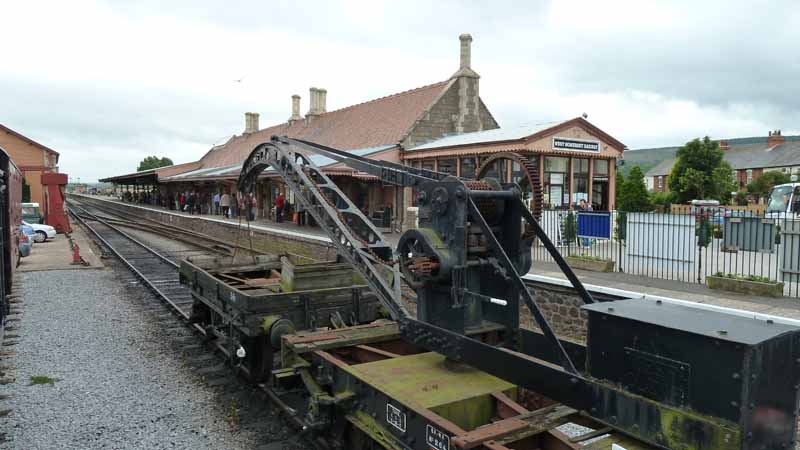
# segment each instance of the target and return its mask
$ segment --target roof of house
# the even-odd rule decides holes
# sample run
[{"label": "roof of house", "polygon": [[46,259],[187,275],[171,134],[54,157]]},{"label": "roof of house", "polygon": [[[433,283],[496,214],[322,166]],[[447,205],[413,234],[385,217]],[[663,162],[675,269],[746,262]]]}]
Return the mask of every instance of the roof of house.
[{"label": "roof of house", "polygon": [[[737,170],[764,168],[796,166],[800,165],[800,135],[796,136],[784,136],[784,143],[771,147],[767,146],[767,137],[754,137],[726,139],[730,148],[724,152],[724,160]],[[661,176],[670,174],[676,158],[670,158],[661,162],[647,172],[645,176]],[[663,150],[675,150],[680,147],[664,147]]]},{"label": "roof of house", "polygon": [[448,136],[429,142],[407,150],[411,152],[416,151],[463,146],[492,142],[516,141],[526,139],[536,139],[541,137],[575,125],[580,125],[588,128],[596,134],[623,150],[625,145],[593,125],[581,116],[573,119],[561,121],[488,130]]},{"label": "roof of house", "polygon": [[44,145],[5,126],[0,123],[0,129],[17,137],[48,152],[53,153],[56,157],[56,161],[58,161],[59,153],[56,151]]},{"label": "roof of house", "polygon": [[436,99],[453,81],[448,80],[380,98],[296,121],[283,123],[251,133],[233,136],[224,144],[216,146],[203,156],[200,162],[202,168],[227,166],[242,163],[256,146],[268,140],[274,135],[286,136],[315,142],[323,145],[345,150],[362,149],[398,144],[415,122],[420,118]]}]

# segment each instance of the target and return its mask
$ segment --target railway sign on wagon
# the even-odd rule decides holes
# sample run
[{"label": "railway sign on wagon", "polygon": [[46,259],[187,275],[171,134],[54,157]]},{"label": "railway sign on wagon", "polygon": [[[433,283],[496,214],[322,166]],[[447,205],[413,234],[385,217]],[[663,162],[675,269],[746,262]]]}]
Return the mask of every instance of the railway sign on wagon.
[{"label": "railway sign on wagon", "polygon": [[430,425],[427,425],[426,430],[426,444],[437,450],[449,450],[450,446],[450,439],[449,435],[434,427]]},{"label": "railway sign on wagon", "polygon": [[405,433],[406,429],[406,414],[396,407],[388,403],[387,402],[386,415],[386,421],[393,426],[399,430]]}]

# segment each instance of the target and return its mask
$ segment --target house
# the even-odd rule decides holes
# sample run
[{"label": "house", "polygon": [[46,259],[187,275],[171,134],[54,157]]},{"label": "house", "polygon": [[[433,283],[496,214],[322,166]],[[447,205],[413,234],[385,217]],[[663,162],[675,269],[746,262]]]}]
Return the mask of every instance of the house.
[{"label": "house", "polygon": [[44,205],[45,201],[45,195],[41,177],[43,173],[52,172],[58,172],[59,153],[52,149],[18,132],[0,124],[0,148],[4,148],[24,175],[23,196],[23,202],[34,202]]},{"label": "house", "polygon": [[[769,131],[767,136],[725,139],[718,141],[720,148],[724,153],[724,160],[731,164],[739,190],[743,189],[751,182],[767,171],[779,171],[789,174],[800,174],[800,135],[792,136],[783,136],[781,130]],[[645,174],[648,189],[657,192],[667,192],[669,188],[669,176],[675,161],[674,156],[659,163]],[[666,147],[658,150],[673,154],[680,147]]]}]

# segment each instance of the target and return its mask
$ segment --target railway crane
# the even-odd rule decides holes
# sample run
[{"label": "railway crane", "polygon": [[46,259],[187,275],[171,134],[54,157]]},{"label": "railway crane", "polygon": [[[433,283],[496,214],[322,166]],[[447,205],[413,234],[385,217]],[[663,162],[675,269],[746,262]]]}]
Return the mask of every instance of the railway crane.
[{"label": "railway crane", "polygon": [[[723,450],[787,449],[795,446],[800,368],[800,330],[788,325],[653,300],[595,302],[538,224],[542,193],[535,163],[522,154],[499,154],[487,160],[474,180],[362,157],[314,143],[285,137],[276,137],[257,146],[244,163],[239,181],[240,192],[253,192],[258,175],[268,168],[275,171],[372,291],[393,320],[335,330],[282,335],[281,364],[272,372],[272,389],[293,416],[309,430],[326,434],[339,448],[436,449],[648,449]],[[378,178],[384,184],[413,188],[418,194],[419,226],[404,232],[394,249],[371,222],[312,160],[311,155],[320,154]],[[531,267],[531,247],[537,239],[549,252],[581,298],[588,318],[587,345],[561,339],[554,332],[521,278]],[[416,315],[410,313],[401,296],[401,278],[417,293]],[[589,427],[585,435],[571,438],[555,428],[568,422]],[[532,316],[538,332],[520,327],[520,311]]]}]

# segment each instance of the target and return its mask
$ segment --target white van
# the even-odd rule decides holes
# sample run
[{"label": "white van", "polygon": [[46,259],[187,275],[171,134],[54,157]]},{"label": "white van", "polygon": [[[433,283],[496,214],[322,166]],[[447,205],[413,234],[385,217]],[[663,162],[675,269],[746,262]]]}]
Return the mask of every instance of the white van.
[{"label": "white van", "polygon": [[767,206],[765,214],[767,218],[783,218],[792,219],[797,217],[800,212],[800,183],[796,182],[792,182],[775,186],[770,192]]}]

